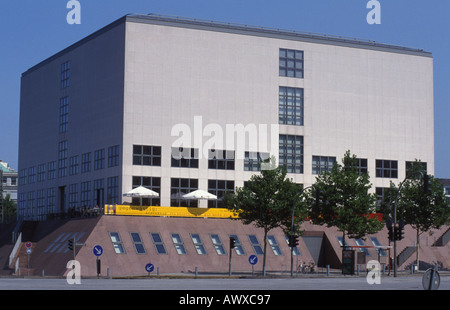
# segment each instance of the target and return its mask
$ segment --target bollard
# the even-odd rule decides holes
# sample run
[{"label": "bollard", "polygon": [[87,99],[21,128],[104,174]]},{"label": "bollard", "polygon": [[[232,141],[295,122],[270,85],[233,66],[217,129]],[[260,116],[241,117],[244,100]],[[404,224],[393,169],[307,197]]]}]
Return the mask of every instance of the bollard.
[{"label": "bollard", "polygon": [[45,272],[43,268],[42,271],[42,277],[45,277]]},{"label": "bollard", "polygon": [[160,273],[160,267],[157,267],[157,274],[159,277]]},{"label": "bollard", "polygon": [[330,276],[330,265],[326,265],[327,275],[328,276]]},{"label": "bollard", "polygon": [[195,267],[195,278],[199,277],[198,276],[198,267]]},{"label": "bollard", "polygon": [[107,269],[107,278],[110,279],[111,279],[111,275],[109,267]]}]

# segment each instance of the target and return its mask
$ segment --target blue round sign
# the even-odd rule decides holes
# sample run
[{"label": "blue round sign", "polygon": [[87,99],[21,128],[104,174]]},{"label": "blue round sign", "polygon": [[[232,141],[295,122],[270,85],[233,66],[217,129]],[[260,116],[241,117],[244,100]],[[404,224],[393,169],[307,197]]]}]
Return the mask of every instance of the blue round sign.
[{"label": "blue round sign", "polygon": [[102,255],[103,251],[103,248],[99,245],[97,245],[93,247],[93,254],[98,257]]},{"label": "blue round sign", "polygon": [[154,265],[150,263],[148,263],[145,267],[146,271],[149,273],[151,273],[154,269]]},{"label": "blue round sign", "polygon": [[251,265],[255,265],[258,261],[258,259],[256,255],[251,255],[249,258],[249,262]]}]

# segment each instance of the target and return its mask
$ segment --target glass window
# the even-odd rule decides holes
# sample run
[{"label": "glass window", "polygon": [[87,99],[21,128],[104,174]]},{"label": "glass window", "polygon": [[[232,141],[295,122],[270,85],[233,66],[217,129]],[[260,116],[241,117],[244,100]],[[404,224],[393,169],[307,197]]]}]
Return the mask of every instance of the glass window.
[{"label": "glass window", "polygon": [[260,171],[261,169],[261,163],[262,163],[269,160],[271,154],[267,153],[253,152],[245,152],[244,165],[244,171]]},{"label": "glass window", "polygon": [[287,135],[279,135],[279,164],[286,166],[287,172],[290,173],[296,173],[303,174],[303,136]]},{"label": "glass window", "polygon": [[190,234],[192,240],[195,248],[197,252],[199,255],[203,255],[207,254],[201,239],[199,235],[200,234]]},{"label": "glass window", "polygon": [[[365,245],[362,239],[360,238],[355,238],[355,243],[359,246],[365,246]],[[366,255],[367,256],[371,255],[370,254],[367,248],[359,248],[360,253],[361,252],[364,252]]]},{"label": "glass window", "polygon": [[178,234],[173,233],[172,235],[171,233],[171,237],[176,250],[179,255],[186,255],[187,253],[183,242],[180,235]]},{"label": "glass window", "polygon": [[254,250],[257,255],[263,255],[264,253],[263,249],[262,248],[256,235],[248,235],[250,242]]},{"label": "glass window", "polygon": [[164,244],[161,237],[159,233],[150,233],[151,236],[157,252],[159,254],[167,254]]},{"label": "glass window", "polygon": [[113,244],[113,248],[114,248],[116,254],[121,254],[125,253],[125,250],[122,243],[120,236],[118,232],[110,232],[110,237]]},{"label": "glass window", "polygon": [[[161,183],[161,178],[159,177],[134,176],[132,178],[132,189],[142,186],[158,193],[160,193]],[[135,197],[133,198],[132,199],[132,204],[136,205],[140,205],[142,199],[142,205],[153,206],[160,206],[160,197],[150,198],[139,198]]]},{"label": "glass window", "polygon": [[316,175],[318,175],[324,172],[329,172],[332,170],[333,166],[336,161],[336,157],[322,156],[313,156],[312,159],[312,173]]},{"label": "glass window", "polygon": [[225,193],[233,193],[234,191],[234,181],[226,180],[208,180],[208,192],[212,194],[217,196],[217,200],[209,200],[208,203],[208,207],[211,208],[222,208],[224,207],[222,198],[227,194]]},{"label": "glass window", "polygon": [[245,252],[240,241],[240,240],[237,235],[233,234],[230,234],[229,237],[235,239],[235,247],[234,249],[236,254],[239,255],[245,255]]},{"label": "glass window", "polygon": [[398,176],[398,162],[395,160],[376,160],[376,177],[387,178],[397,178]]},{"label": "glass window", "polygon": [[[376,237],[370,237],[370,239],[373,245],[376,246],[381,246],[381,245],[379,241]],[[378,248],[377,250],[379,255],[382,256],[387,256],[387,254],[385,250],[383,249]]]},{"label": "glass window", "polygon": [[278,244],[278,243],[273,235],[268,235],[267,237],[269,244],[271,247],[275,255],[282,255],[282,252]]},{"label": "glass window", "polygon": [[223,245],[221,240],[218,234],[211,234],[210,236],[213,244],[215,248],[218,255],[225,255],[226,253],[226,252]]},{"label": "glass window", "polygon": [[198,168],[199,160],[199,151],[198,149],[190,148],[186,148],[181,147],[177,148],[172,148],[171,155],[171,166],[173,167],[196,168]]},{"label": "glass window", "polygon": [[61,88],[65,88],[69,86],[70,72],[70,61],[68,61],[61,64]]},{"label": "glass window", "polygon": [[135,248],[137,254],[145,254],[146,252],[145,248],[140,235],[139,233],[131,232],[130,235],[131,238]]},{"label": "glass window", "polygon": [[304,121],[303,112],[303,88],[281,87],[279,89],[279,124],[303,126],[303,119]]},{"label": "glass window", "polygon": [[303,64],[304,60],[304,52],[300,50],[280,49],[279,52],[279,75],[281,76],[288,77],[303,78],[304,76]]},{"label": "glass window", "polygon": [[198,179],[175,178],[171,178],[171,206],[186,207],[198,207],[198,200],[192,199],[183,199],[182,195],[189,193],[198,189]]},{"label": "glass window", "polygon": [[161,148],[160,146],[138,145],[133,145],[133,165],[157,166],[161,166]]},{"label": "glass window", "polygon": [[235,169],[235,151],[219,150],[210,149],[208,153],[208,168],[210,169],[233,170]]}]

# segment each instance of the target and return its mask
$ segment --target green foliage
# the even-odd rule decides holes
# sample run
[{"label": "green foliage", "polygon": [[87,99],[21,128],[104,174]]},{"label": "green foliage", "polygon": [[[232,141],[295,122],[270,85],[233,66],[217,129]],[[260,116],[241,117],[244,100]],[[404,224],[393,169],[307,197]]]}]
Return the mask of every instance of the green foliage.
[{"label": "green foliage", "polygon": [[342,164],[335,163],[331,172],[325,172],[318,176],[315,183],[307,194],[306,199],[309,206],[309,216],[313,223],[321,225],[325,224],[330,227],[336,227],[343,232],[344,238],[346,234],[354,238],[363,238],[365,235],[377,232],[383,227],[383,223],[379,221],[377,217],[370,217],[370,215],[376,212],[376,195],[369,193],[371,186],[368,173],[359,174],[357,164],[357,159],[355,155],[350,155],[350,151],[347,151],[342,161]]},{"label": "green foliage", "polygon": [[[432,228],[438,228],[445,224],[450,218],[450,208],[446,199],[442,183],[437,179],[429,175],[429,191],[425,191],[424,180],[426,173],[425,167],[420,161],[416,160],[407,171],[407,178],[398,186],[402,187],[398,195],[397,210],[397,219],[403,219],[405,223],[410,225],[415,229],[421,232],[427,231]],[[392,213],[398,189],[392,181],[389,193],[385,195],[384,204],[391,207],[389,208],[386,207],[385,213]],[[392,219],[394,214],[389,214]]]}]

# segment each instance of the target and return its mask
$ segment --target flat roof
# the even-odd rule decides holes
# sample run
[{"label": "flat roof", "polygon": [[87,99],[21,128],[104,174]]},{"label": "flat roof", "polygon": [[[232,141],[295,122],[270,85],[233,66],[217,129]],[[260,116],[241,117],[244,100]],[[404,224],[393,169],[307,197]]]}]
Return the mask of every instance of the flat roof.
[{"label": "flat roof", "polygon": [[328,35],[273,28],[215,21],[191,18],[172,16],[153,14],[127,14],[106,26],[35,65],[22,74],[22,76],[32,72],[62,55],[87,42],[121,24],[127,22],[131,22],[165,26],[186,28],[229,33],[244,35],[257,36],[321,44],[325,44],[332,45],[381,51],[427,57],[432,57],[432,53],[421,49],[381,43],[369,40],[352,38],[342,36]]}]

